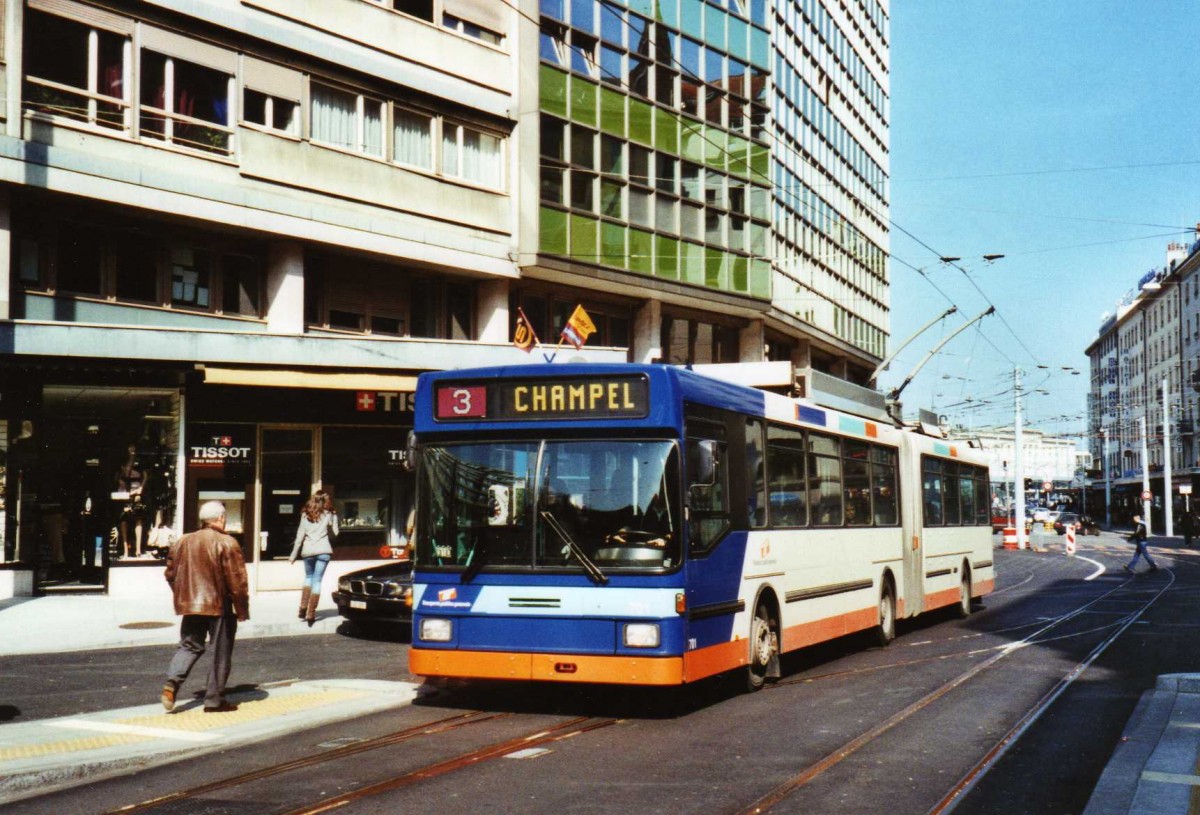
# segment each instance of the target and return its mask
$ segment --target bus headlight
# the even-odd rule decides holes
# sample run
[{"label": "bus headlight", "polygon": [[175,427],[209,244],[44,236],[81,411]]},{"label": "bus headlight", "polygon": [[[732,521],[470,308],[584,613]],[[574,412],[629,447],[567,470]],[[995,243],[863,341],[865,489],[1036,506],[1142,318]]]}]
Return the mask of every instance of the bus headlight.
[{"label": "bus headlight", "polygon": [[660,626],[656,623],[629,623],[624,626],[623,633],[624,646],[632,648],[657,648],[660,644]]},{"label": "bus headlight", "polygon": [[419,637],[422,641],[439,642],[450,642],[452,638],[453,625],[451,620],[438,618],[425,618],[420,621]]}]

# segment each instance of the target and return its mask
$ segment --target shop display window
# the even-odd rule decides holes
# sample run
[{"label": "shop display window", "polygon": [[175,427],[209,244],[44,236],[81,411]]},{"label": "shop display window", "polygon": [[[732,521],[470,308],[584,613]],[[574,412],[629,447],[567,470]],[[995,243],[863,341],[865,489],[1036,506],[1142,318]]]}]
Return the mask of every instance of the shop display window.
[{"label": "shop display window", "polygon": [[321,460],[321,484],[333,497],[341,529],[334,547],[334,559],[377,559],[381,547],[402,545],[407,535],[406,526],[413,503],[414,480],[412,474],[403,467],[407,428],[372,428],[332,427],[322,429]]}]

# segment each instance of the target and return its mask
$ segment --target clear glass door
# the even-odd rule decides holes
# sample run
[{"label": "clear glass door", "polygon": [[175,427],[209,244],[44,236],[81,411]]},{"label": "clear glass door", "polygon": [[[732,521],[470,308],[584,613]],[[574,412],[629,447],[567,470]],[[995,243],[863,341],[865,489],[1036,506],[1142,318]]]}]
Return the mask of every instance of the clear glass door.
[{"label": "clear glass door", "polygon": [[286,558],[290,553],[299,524],[302,509],[310,494],[313,483],[313,428],[263,428],[261,450],[261,531],[266,534],[265,545],[260,537],[259,556],[262,560]]}]

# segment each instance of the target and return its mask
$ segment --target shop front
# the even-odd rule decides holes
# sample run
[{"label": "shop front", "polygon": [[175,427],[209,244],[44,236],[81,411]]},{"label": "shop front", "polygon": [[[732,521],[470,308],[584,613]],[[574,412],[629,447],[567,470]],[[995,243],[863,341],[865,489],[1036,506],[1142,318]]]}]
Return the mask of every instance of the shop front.
[{"label": "shop front", "polygon": [[112,566],[153,566],[164,553],[176,521],[178,453],[181,439],[182,377],[170,371],[26,368],[17,373],[6,372],[3,421],[0,425],[3,532],[3,563],[8,570],[26,570],[36,593],[105,590]]},{"label": "shop front", "polygon": [[199,505],[215,499],[226,504],[229,531],[241,544],[257,590],[298,588],[303,569],[287,563],[304,503],[316,488],[330,491],[341,523],[327,580],[367,562],[395,555],[406,540],[415,480],[407,468],[407,439],[412,426],[413,377],[377,376],[336,380],[352,387],[327,387],[321,375],[295,375],[306,387],[218,385],[201,372],[164,369],[136,371],[76,366],[5,371],[0,425],[0,570],[6,586],[27,583],[34,594],[70,591],[139,591],[160,581],[168,544],[182,533],[196,529]]},{"label": "shop front", "polygon": [[414,503],[415,478],[407,467],[407,439],[412,427],[412,378],[394,376],[396,390],[364,390],[213,385],[207,383],[188,390],[187,410],[186,473],[183,502],[185,528],[195,529],[197,508],[207,500],[222,500],[230,516],[227,531],[240,541],[258,590],[298,588],[303,570],[287,563],[305,503],[316,488],[330,492],[342,529],[335,542],[330,576],[350,569],[350,562],[372,561],[391,556],[407,540],[409,516]]}]

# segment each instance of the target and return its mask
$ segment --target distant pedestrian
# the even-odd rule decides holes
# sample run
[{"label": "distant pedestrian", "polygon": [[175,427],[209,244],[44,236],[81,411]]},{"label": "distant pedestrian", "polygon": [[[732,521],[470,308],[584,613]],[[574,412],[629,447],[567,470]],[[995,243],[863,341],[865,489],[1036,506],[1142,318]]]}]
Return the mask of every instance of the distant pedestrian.
[{"label": "distant pedestrian", "polygon": [[315,622],[323,576],[332,554],[332,543],[339,533],[338,519],[329,494],[323,490],[318,490],[308,500],[303,509],[292,552],[289,557],[289,563],[294,563],[299,556],[304,560],[305,574],[300,602],[299,615],[311,627]]},{"label": "distant pedestrian", "polygon": [[1193,545],[1193,540],[1195,533],[1195,518],[1190,510],[1185,510],[1181,518],[1181,529],[1184,539],[1185,546],[1190,547]]},{"label": "distant pedestrian", "polygon": [[1139,514],[1133,514],[1134,529],[1127,539],[1135,543],[1135,553],[1132,559],[1123,569],[1132,573],[1139,558],[1144,558],[1150,567],[1150,571],[1157,571],[1158,567],[1149,554],[1146,547],[1147,533],[1146,526]]},{"label": "distant pedestrian", "polygon": [[168,549],[165,576],[172,588],[176,614],[182,615],[180,644],[169,665],[167,680],[161,694],[161,702],[168,712],[174,708],[176,695],[196,662],[205,652],[206,639],[213,647],[214,652],[204,699],[204,711],[209,713],[235,711],[239,706],[226,701],[225,694],[238,622],[249,620],[248,577],[240,545],[235,539],[225,534],[226,510],[220,501],[208,501],[200,507],[198,516],[202,529],[185,535]]}]

